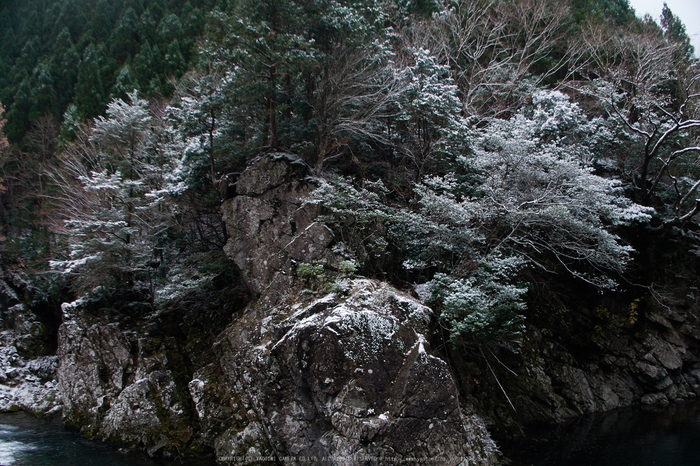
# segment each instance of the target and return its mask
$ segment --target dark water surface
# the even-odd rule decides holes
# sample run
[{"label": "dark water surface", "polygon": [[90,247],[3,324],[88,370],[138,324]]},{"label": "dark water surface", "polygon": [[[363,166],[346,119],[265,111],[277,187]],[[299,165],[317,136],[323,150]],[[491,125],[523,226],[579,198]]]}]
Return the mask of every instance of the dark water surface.
[{"label": "dark water surface", "polygon": [[[664,407],[636,407],[617,410],[604,415],[586,416],[553,428],[531,429],[529,438],[516,444],[502,444],[502,450],[515,466],[662,466],[700,466],[700,401],[677,403]],[[0,414],[0,465],[34,466],[65,465],[136,466],[191,464],[187,462],[157,461],[137,453],[126,454],[99,442],[89,440],[65,428],[59,420],[47,421],[22,413]]]},{"label": "dark water surface", "polygon": [[[586,416],[561,426],[531,431],[529,440],[516,445],[504,445],[502,449],[514,466],[528,465],[541,466],[648,466],[656,465],[671,466],[700,466],[700,400],[655,407],[646,406],[620,409],[603,415]],[[531,446],[534,440],[537,446]]]},{"label": "dark water surface", "polygon": [[181,464],[172,462],[162,461],[158,462],[141,453],[122,453],[115,448],[96,441],[91,441],[64,427],[60,420],[49,420],[39,419],[24,413],[13,413],[9,414],[0,414],[0,465],[33,466],[63,465],[80,466],[84,465],[115,466],[151,466],[159,464]]}]

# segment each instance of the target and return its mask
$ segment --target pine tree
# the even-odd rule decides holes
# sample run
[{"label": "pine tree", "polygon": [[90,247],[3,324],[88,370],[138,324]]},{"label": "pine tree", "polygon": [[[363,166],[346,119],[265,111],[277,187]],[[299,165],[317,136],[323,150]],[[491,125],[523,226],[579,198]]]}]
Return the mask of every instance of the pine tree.
[{"label": "pine tree", "polygon": [[100,73],[100,59],[98,52],[91,43],[85,49],[82,60],[79,66],[76,86],[75,89],[75,102],[84,118],[91,118],[98,115],[102,112],[104,103],[103,86],[102,79]]},{"label": "pine tree", "polygon": [[58,116],[58,99],[55,87],[55,83],[50,68],[42,63],[37,66],[34,71],[34,84],[30,97],[30,112],[28,116],[31,121],[35,121],[44,115]]},{"label": "pine tree", "polygon": [[130,93],[129,103],[117,98],[108,105],[106,117],[98,117],[91,133],[83,133],[76,143],[70,144],[63,168],[54,178],[63,191],[62,207],[66,216],[65,227],[69,242],[70,255],[66,260],[53,262],[52,266],[65,274],[76,274],[79,288],[89,291],[99,285],[124,284],[152,277],[151,261],[156,250],[157,238],[168,219],[163,216],[162,197],[154,194],[163,190],[169,161],[160,159],[153,140],[154,128],[147,102],[139,98],[136,93]]},{"label": "pine tree", "polygon": [[691,43],[684,24],[670,9],[666,3],[664,3],[661,16],[661,25],[664,31],[664,36],[671,42],[677,43],[680,47],[680,53],[683,59],[690,61],[694,56],[694,48]]}]

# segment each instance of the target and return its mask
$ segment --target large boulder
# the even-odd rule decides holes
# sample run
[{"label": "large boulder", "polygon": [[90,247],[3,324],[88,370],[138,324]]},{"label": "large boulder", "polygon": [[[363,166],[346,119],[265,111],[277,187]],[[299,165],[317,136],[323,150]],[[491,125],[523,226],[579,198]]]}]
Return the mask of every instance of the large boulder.
[{"label": "large boulder", "polygon": [[232,386],[238,386],[252,412],[253,428],[227,434],[226,441],[217,444],[217,458],[223,462],[236,457],[253,457],[261,453],[260,445],[287,464],[299,464],[301,458],[331,459],[332,463],[356,464],[367,460],[372,464],[401,464],[409,458],[431,459],[439,464],[486,464],[495,460],[496,448],[478,417],[463,410],[459,403],[457,389],[446,363],[431,353],[425,336],[431,316],[430,309],[384,283],[366,279],[354,279],[345,294],[327,294],[305,305],[291,304],[269,309],[264,316],[253,308],[227,330],[221,342],[222,366]]},{"label": "large boulder", "polygon": [[[223,334],[218,344],[222,369],[230,387],[237,392],[245,415],[216,441],[217,459],[226,463],[239,459],[275,459],[289,465],[311,460],[350,464],[365,462],[372,464],[402,463],[413,457],[450,464],[487,464],[496,460],[496,448],[480,419],[460,406],[457,389],[446,363],[431,353],[426,337],[431,317],[430,309],[384,283],[339,273],[344,258],[332,251],[339,249],[331,231],[318,219],[320,206],[304,199],[317,185],[302,162],[286,154],[271,154],[253,161],[237,182],[236,195],[221,206],[231,239],[224,250],[239,267],[246,282],[260,296]],[[214,406],[214,395],[207,396],[207,387],[214,385],[203,376],[192,383],[193,397],[198,399],[198,411],[205,413]],[[300,273],[300,264],[314,264],[321,268],[313,285]]]},{"label": "large boulder", "polygon": [[224,250],[241,270],[243,279],[253,292],[260,295],[268,303],[278,300],[287,300],[286,295],[292,287],[295,264],[323,261],[329,266],[336,258],[327,247],[333,242],[333,233],[321,222],[317,220],[320,209],[319,204],[306,201],[307,196],[316,186],[315,180],[309,176],[310,169],[300,159],[288,154],[271,154],[254,160],[236,182],[236,196],[222,203],[223,218],[226,223],[230,237]]}]

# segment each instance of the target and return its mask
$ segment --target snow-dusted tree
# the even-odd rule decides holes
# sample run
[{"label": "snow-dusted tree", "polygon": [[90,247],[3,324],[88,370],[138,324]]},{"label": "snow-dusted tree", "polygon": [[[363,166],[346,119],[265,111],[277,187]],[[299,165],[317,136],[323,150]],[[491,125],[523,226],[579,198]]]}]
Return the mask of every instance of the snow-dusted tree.
[{"label": "snow-dusted tree", "polygon": [[692,219],[700,210],[697,192],[700,187],[700,172],[697,167],[700,154],[700,66],[696,60],[688,60],[686,44],[672,40],[668,33],[665,38],[660,28],[652,22],[648,22],[642,31],[626,31],[621,34],[593,27],[584,34],[594,63],[592,70],[599,78],[578,85],[578,90],[598,98],[608,115],[608,125],[622,144],[618,148],[614,162],[620,176],[633,187],[635,199],[642,204],[656,206],[664,221],[682,224]]},{"label": "snow-dusted tree", "polygon": [[507,340],[520,334],[524,329],[524,312],[527,307],[524,300],[529,288],[518,276],[526,262],[518,256],[506,256],[498,253],[490,255],[480,263],[472,275],[466,276],[451,275],[439,273],[430,281],[431,301],[439,306],[441,319],[447,323],[452,342],[480,343]]},{"label": "snow-dusted tree", "polygon": [[188,157],[189,165],[198,172],[207,172],[212,186],[218,187],[221,175],[220,170],[220,162],[216,156],[220,146],[219,141],[223,134],[223,128],[232,123],[227,111],[226,87],[228,80],[225,73],[220,72],[216,69],[210,69],[208,73],[190,73],[181,80],[179,91],[179,103],[169,108],[169,118],[183,137],[188,141],[186,152]]},{"label": "snow-dusted tree", "polygon": [[151,131],[151,118],[147,101],[139,98],[135,91],[129,95],[129,103],[121,99],[116,99],[109,103],[106,113],[107,117],[101,116],[95,119],[92,140],[100,149],[102,154],[101,159],[106,168],[113,172],[119,172],[128,179],[133,180],[142,179],[145,174],[143,169],[148,162]]},{"label": "snow-dusted tree", "polygon": [[430,300],[440,311],[440,319],[449,328],[453,342],[484,342],[509,338],[522,330],[524,299],[527,289],[519,276],[525,260],[511,252],[507,254],[501,249],[484,254],[484,237],[479,231],[479,218],[471,208],[477,205],[467,200],[460,200],[450,191],[459,191],[458,184],[452,177],[441,179],[432,178],[416,188],[421,199],[415,209],[392,206],[387,200],[388,191],[381,182],[365,182],[363,187],[356,187],[347,179],[337,178],[319,187],[311,196],[323,201],[327,211],[326,222],[338,231],[345,245],[359,261],[363,269],[372,269],[366,262],[383,261],[398,254],[405,259],[403,264],[415,277],[432,278],[429,283]]},{"label": "snow-dusted tree", "polygon": [[629,261],[631,250],[609,229],[632,222],[649,220],[651,210],[634,204],[624,196],[620,182],[595,175],[591,166],[585,162],[592,159],[591,152],[601,120],[588,121],[576,105],[560,92],[540,91],[533,96],[533,110],[520,112],[510,119],[494,121],[474,138],[474,154],[459,160],[464,166],[475,169],[482,174],[477,196],[480,220],[489,247],[504,247],[518,251],[532,264],[544,265],[543,261],[553,258],[572,274],[602,288],[614,285],[608,272],[620,273]]},{"label": "snow-dusted tree", "polygon": [[340,181],[335,188],[325,184],[317,193],[328,205],[335,223],[381,221],[387,228],[389,241],[405,255],[404,266],[430,278],[430,273],[439,272],[433,278],[433,293],[455,337],[473,341],[506,336],[519,329],[526,290],[521,273],[528,267],[553,272],[565,272],[601,289],[614,287],[614,277],[629,263],[632,250],[613,232],[617,226],[649,220],[651,209],[640,207],[624,197],[620,182],[595,175],[590,163],[598,137],[605,139],[601,120],[590,120],[564,95],[555,91],[539,91],[532,98],[532,104],[507,120],[493,120],[488,126],[462,134],[471,142],[472,150],[457,157],[450,174],[443,176],[427,176],[415,187],[416,201],[412,209],[393,208],[380,201],[382,192],[375,189],[349,189],[347,181]]},{"label": "snow-dusted tree", "polygon": [[[604,225],[620,225],[631,221],[648,219],[648,209],[642,209],[624,198],[620,183],[593,174],[591,147],[606,136],[602,120],[588,121],[579,108],[560,92],[540,91],[533,96],[533,105],[507,120],[495,120],[484,128],[463,135],[470,140],[471,151],[457,157],[451,175],[427,177],[416,188],[418,203],[412,220],[404,223],[401,236],[407,238],[404,248],[414,252],[410,264],[414,267],[436,267],[440,270],[470,270],[471,264],[489,255],[491,250],[516,251],[531,263],[544,265],[543,260],[554,259],[576,275],[602,287],[607,286],[606,271],[619,271],[628,260],[630,249],[620,243],[619,238],[607,231]],[[577,271],[580,266],[597,271],[593,274]]]},{"label": "snow-dusted tree", "polygon": [[178,166],[179,158],[165,152],[165,142],[159,136],[147,103],[134,92],[130,96],[130,103],[117,98],[108,105],[107,116],[98,118],[93,128],[83,128],[74,142],[69,144],[63,155],[61,169],[54,174],[54,180],[60,189],[57,199],[64,218],[63,230],[67,236],[69,253],[67,259],[54,261],[50,264],[62,273],[75,275],[80,289],[89,291],[99,286],[128,283],[151,278],[155,269],[159,266],[159,238],[169,226],[170,214],[164,200],[167,193],[175,193],[182,188]]},{"label": "snow-dusted tree", "polygon": [[403,57],[404,63],[400,63],[404,89],[398,102],[391,133],[391,142],[413,162],[419,178],[440,158],[449,158],[448,154],[462,152],[465,126],[458,89],[450,76],[449,66],[440,64],[437,59],[429,50],[422,48],[414,48],[408,50]]}]

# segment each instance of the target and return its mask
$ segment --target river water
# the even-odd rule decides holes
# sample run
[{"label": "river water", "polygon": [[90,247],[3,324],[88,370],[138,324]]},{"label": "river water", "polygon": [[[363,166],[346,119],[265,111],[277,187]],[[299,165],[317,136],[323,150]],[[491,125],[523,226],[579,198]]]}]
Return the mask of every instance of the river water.
[{"label": "river water", "polygon": [[674,403],[668,406],[645,406],[620,409],[603,415],[585,416],[563,425],[552,428],[533,429],[528,439],[515,445],[504,445],[503,451],[512,461],[513,466],[533,465],[538,466],[700,466],[700,400],[692,402]]},{"label": "river water", "polygon": [[[678,403],[663,407],[636,407],[617,410],[603,415],[585,416],[563,425],[530,430],[529,438],[514,444],[502,445],[502,450],[515,466],[695,466],[700,464],[700,401]],[[47,421],[22,413],[0,414],[0,465],[33,466],[63,465],[130,466],[144,466],[182,464],[164,460],[157,461],[138,453],[125,454],[103,443],[89,440],[65,428],[59,420]]]},{"label": "river water", "polygon": [[141,453],[123,453],[114,448],[97,441],[91,441],[64,427],[60,420],[43,420],[24,413],[13,413],[9,414],[0,414],[0,465],[33,466],[69,466],[151,466],[177,463],[164,461],[158,462]]}]

